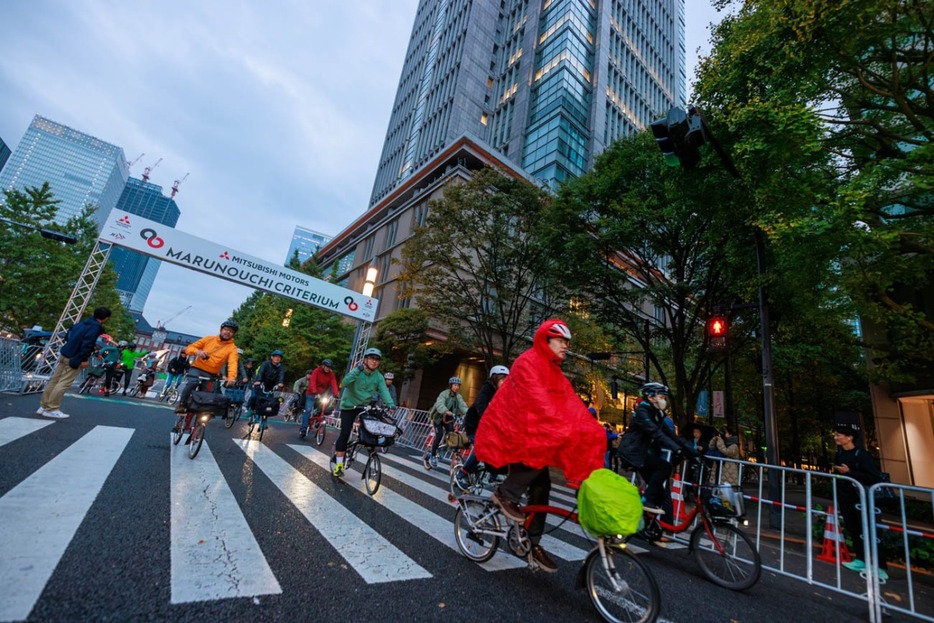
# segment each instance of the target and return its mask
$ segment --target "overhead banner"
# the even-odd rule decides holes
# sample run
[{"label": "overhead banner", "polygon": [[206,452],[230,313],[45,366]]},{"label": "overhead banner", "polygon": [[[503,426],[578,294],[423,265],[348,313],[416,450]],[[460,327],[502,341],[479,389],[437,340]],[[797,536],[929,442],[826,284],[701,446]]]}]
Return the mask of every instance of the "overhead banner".
[{"label": "overhead banner", "polygon": [[104,223],[99,238],[101,242],[127,248],[158,259],[246,286],[283,296],[357,319],[373,322],[379,300],[255,257],[243,254],[228,247],[193,236],[159,223],[114,208]]}]

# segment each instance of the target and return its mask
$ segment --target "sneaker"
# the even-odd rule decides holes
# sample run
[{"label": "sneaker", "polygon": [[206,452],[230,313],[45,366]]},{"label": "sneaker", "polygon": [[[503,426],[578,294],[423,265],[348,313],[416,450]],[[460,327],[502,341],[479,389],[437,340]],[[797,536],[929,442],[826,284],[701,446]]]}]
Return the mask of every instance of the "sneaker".
[{"label": "sneaker", "polygon": [[42,415],[46,417],[58,419],[64,419],[70,416],[57,409],[54,410],[46,410]]},{"label": "sneaker", "polygon": [[47,414],[47,410],[41,407],[39,407],[35,413],[36,413],[36,415],[44,416]]},{"label": "sneaker", "polygon": [[470,482],[469,475],[466,471],[462,469],[458,469],[455,473],[454,478],[456,486],[463,491],[467,491],[470,487]]},{"label": "sneaker", "polygon": [[423,465],[426,470],[431,470],[432,466],[430,459],[431,458],[429,453],[425,453],[423,456]]},{"label": "sneaker", "polygon": [[556,564],[547,553],[540,545],[533,545],[530,551],[530,558],[538,565],[539,569],[548,573],[553,573],[557,572],[558,568]]},{"label": "sneaker", "polygon": [[519,509],[518,505],[500,494],[499,490],[496,490],[493,494],[491,499],[494,505],[497,506],[506,518],[512,521],[519,522],[524,522],[526,518],[525,514]]},{"label": "sneaker", "polygon": [[865,562],[860,559],[855,559],[850,562],[843,562],[842,566],[852,571],[859,572],[865,571],[866,567]]},{"label": "sneaker", "polygon": [[336,462],[332,470],[332,475],[335,477],[339,477],[343,476],[345,467],[343,462]]},{"label": "sneaker", "polygon": [[432,468],[437,468],[438,464],[438,457],[433,455],[430,459],[430,463]]},{"label": "sneaker", "polygon": [[879,580],[882,584],[883,583],[887,582],[889,576],[886,570],[884,569],[878,569],[878,574]]},{"label": "sneaker", "polygon": [[300,439],[304,439],[306,438],[307,430],[308,429],[302,428],[300,430]]}]

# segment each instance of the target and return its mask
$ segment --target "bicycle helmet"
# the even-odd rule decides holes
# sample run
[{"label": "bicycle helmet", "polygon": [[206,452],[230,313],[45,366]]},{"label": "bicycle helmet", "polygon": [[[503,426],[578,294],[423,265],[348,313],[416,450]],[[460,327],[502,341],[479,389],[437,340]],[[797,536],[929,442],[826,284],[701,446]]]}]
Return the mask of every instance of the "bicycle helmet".
[{"label": "bicycle helmet", "polygon": [[492,367],[490,371],[489,376],[491,379],[495,375],[509,375],[509,368],[503,365],[497,365]]},{"label": "bicycle helmet", "polygon": [[237,351],[238,355],[243,355],[244,353],[243,349],[239,348],[237,348]]},{"label": "bicycle helmet", "polygon": [[384,379],[387,380],[394,380],[394,375],[392,372],[388,372],[384,374]]},{"label": "bicycle helmet", "polygon": [[462,382],[460,378],[455,376],[449,379],[449,385],[458,384],[458,385],[462,384]]},{"label": "bicycle helmet", "polygon": [[226,328],[231,328],[234,332],[238,331],[239,327],[237,322],[232,319],[225,320],[220,326],[221,329]]},{"label": "bicycle helmet", "polygon": [[121,348],[125,348],[128,346],[128,342],[126,341],[121,340],[118,344],[119,347]]},{"label": "bicycle helmet", "polygon": [[645,384],[640,388],[640,392],[643,397],[651,397],[660,394],[669,395],[669,388],[661,383],[655,382],[650,382]]},{"label": "bicycle helmet", "polygon": [[330,367],[333,368],[333,363],[331,359],[327,358],[326,358],[321,361],[321,365],[326,367]]},{"label": "bicycle helmet", "polygon": [[381,359],[382,355],[380,350],[376,348],[367,348],[363,354],[364,358],[372,356]]},{"label": "bicycle helmet", "polygon": [[569,340],[572,340],[572,335],[567,325],[564,322],[560,321],[551,325],[548,329],[546,333],[547,338],[561,338]]},{"label": "bicycle helmet", "polygon": [[281,350],[277,349],[273,351],[272,351],[270,355],[271,356],[277,356],[277,355],[281,357],[283,356],[283,352]]}]

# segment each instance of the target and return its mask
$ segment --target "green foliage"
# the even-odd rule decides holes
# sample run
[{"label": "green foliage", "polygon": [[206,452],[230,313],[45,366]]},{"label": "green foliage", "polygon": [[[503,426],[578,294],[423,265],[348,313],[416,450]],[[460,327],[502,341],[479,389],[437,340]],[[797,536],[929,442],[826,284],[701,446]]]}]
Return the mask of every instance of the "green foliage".
[{"label": "green foliage", "polygon": [[428,333],[430,324],[428,313],[420,307],[396,310],[380,321],[370,345],[380,349],[383,354],[382,372],[392,372],[400,378],[410,378],[415,370],[426,368],[445,355],[451,352],[451,345],[446,342],[431,339]]},{"label": "green foliage", "polygon": [[[306,370],[315,368],[325,357],[333,360],[336,372],[343,370],[346,366],[353,340],[354,326],[336,313],[301,303],[292,299],[264,292],[255,292],[246,299],[232,316],[240,325],[236,340],[237,345],[244,350],[246,356],[252,356],[258,364],[268,358],[270,352],[277,349],[284,351],[283,364],[286,368],[286,380],[289,385],[304,374]],[[316,278],[320,272],[313,259],[298,267],[296,258],[292,258],[291,267]],[[282,325],[287,320],[287,326]]]},{"label": "green foliage", "polygon": [[[94,207],[89,205],[63,226],[51,224],[58,211],[58,204],[48,183],[44,183],[40,188],[27,187],[23,190],[4,190],[5,203],[0,206],[0,216],[29,226],[58,230],[78,238],[77,244],[65,244],[41,237],[38,232],[30,229],[4,224],[0,230],[0,328],[17,333],[23,328],[39,325],[48,330],[54,328],[71,295],[75,282],[83,270],[98,237],[97,226],[93,219]],[[113,315],[107,324],[107,332],[116,339],[131,339],[135,325],[121,303],[115,287],[117,275],[108,263],[88,303],[88,316],[95,307],[105,306],[112,310]]]},{"label": "green foliage", "polygon": [[450,338],[460,342],[468,349],[483,352],[488,366],[510,361],[524,347],[526,339],[542,319],[540,307],[533,308],[532,299],[543,301],[545,310],[556,300],[565,300],[560,289],[546,279],[551,258],[539,244],[538,229],[543,211],[550,199],[547,193],[525,181],[506,177],[492,169],[483,169],[467,181],[447,185],[443,200],[432,202],[425,226],[417,228],[414,235],[403,249],[401,281],[408,287],[400,295],[415,297],[431,319],[439,321]]}]

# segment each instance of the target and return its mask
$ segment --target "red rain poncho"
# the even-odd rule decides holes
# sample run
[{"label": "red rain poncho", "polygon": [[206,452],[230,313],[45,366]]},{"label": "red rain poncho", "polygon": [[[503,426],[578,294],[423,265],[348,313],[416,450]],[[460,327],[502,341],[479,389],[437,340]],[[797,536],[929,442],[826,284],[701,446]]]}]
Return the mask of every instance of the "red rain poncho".
[{"label": "red rain poncho", "polygon": [[560,362],[548,346],[547,331],[558,320],[547,320],[536,330],[532,348],[521,354],[515,361],[506,380],[496,393],[482,417],[475,439],[477,459],[497,467],[519,462],[533,468],[552,466],[560,468],[571,485],[579,484],[593,471],[603,467],[607,442],[605,430],[590,413],[561,370]]}]

